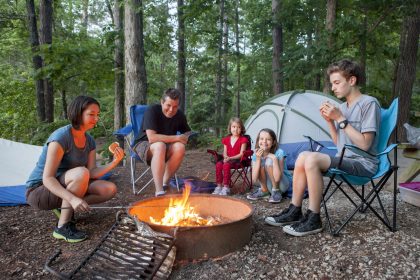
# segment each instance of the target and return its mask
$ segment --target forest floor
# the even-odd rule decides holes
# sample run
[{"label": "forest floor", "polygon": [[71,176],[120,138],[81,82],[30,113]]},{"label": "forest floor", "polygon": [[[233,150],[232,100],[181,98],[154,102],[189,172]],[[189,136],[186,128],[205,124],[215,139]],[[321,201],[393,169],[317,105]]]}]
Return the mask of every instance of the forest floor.
[{"label": "forest floor", "polygon": [[[420,279],[420,208],[404,203],[398,196],[398,231],[393,233],[380,223],[370,211],[364,214],[359,214],[342,232],[339,237],[333,237],[325,230],[318,234],[299,238],[286,235],[281,228],[264,225],[264,217],[280,211],[291,202],[287,199],[276,205],[264,201],[252,202],[255,210],[253,216],[253,231],[250,243],[240,250],[219,258],[185,264],[176,264],[169,279],[369,279]],[[27,206],[0,207],[0,279],[51,279],[52,275],[43,269],[45,261],[60,247],[63,253],[56,265],[57,269],[63,272],[72,271],[79,263],[95,246],[115,221],[115,209],[97,209],[87,213],[76,215],[78,226],[89,233],[89,239],[81,243],[71,244],[52,238],[52,231],[57,221],[52,211],[36,211]],[[129,166],[116,168],[111,180],[118,185],[118,195],[103,205],[112,206],[125,205],[153,195],[153,188],[148,188],[145,194],[134,196],[131,191]],[[178,173],[179,177],[190,176],[203,177],[210,171],[209,180],[214,180],[214,167],[204,150],[189,150]],[[345,202],[345,196],[338,195],[332,199],[330,211],[333,219],[343,216],[345,210],[350,210],[352,204]],[[392,194],[386,191],[383,202],[389,210],[392,204]],[[246,200],[246,194],[238,194],[234,197]],[[305,200],[304,207],[308,204]]]}]

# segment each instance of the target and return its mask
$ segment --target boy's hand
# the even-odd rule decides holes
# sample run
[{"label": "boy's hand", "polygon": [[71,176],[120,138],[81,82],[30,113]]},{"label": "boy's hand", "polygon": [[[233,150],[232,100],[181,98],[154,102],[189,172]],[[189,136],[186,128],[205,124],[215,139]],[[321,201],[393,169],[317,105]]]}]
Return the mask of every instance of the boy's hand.
[{"label": "boy's hand", "polygon": [[320,109],[321,113],[321,114],[325,120],[329,121],[333,120],[337,121],[343,118],[343,116],[339,108],[330,103],[330,102],[327,101],[323,103]]}]

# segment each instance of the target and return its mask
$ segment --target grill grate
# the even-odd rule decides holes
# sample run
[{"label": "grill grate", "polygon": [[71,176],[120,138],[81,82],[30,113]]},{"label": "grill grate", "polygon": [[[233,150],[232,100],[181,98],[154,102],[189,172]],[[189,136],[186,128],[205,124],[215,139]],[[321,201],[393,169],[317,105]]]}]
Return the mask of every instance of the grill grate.
[{"label": "grill grate", "polygon": [[158,271],[172,249],[174,244],[174,239],[169,236],[162,236],[159,234],[151,236],[138,231],[135,222],[130,218],[126,217],[122,218],[117,213],[117,220],[108,232],[102,239],[98,245],[81,263],[73,272],[67,275],[56,271],[49,266],[62,253],[59,251],[46,262],[45,269],[61,279],[161,279],[166,279],[165,274]]}]

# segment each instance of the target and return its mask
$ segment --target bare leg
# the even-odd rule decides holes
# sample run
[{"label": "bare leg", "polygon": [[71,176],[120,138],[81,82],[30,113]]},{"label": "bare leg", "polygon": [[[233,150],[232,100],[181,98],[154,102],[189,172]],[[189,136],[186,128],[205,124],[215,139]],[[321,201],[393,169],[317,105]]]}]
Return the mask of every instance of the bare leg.
[{"label": "bare leg", "polygon": [[[64,173],[59,179],[60,183],[65,186],[68,191],[72,193],[76,196],[82,198],[84,197],[88,189],[90,174],[88,169],[84,167],[77,167],[72,169],[71,169]],[[69,222],[73,214],[73,210],[71,204],[67,201],[63,199],[61,206],[62,209],[58,224],[59,227]]]},{"label": "bare leg", "polygon": [[279,182],[276,182],[273,174],[273,166],[266,166],[265,168],[271,183],[272,189],[273,190],[279,190],[279,185],[278,187]]},{"label": "bare leg", "polygon": [[172,143],[169,147],[167,154],[167,160],[165,170],[163,177],[163,182],[166,183],[168,182],[170,178],[174,175],[180,166],[183,160],[185,153],[185,145],[179,142]]},{"label": "bare leg", "polygon": [[305,171],[308,183],[309,199],[309,209],[315,213],[320,213],[320,208],[321,198],[323,191],[323,179],[322,172],[327,170],[331,163],[330,157],[324,154],[316,152],[309,154],[305,161]]},{"label": "bare leg", "polygon": [[84,199],[88,204],[96,204],[107,201],[113,197],[114,197],[117,191],[116,185],[114,183],[102,180],[95,180],[88,186],[88,190]]},{"label": "bare leg", "polygon": [[267,192],[268,190],[266,182],[266,174],[265,167],[261,166],[259,172],[259,176],[258,180],[259,180],[261,186],[261,190],[264,192]]},{"label": "bare leg", "polygon": [[300,153],[297,160],[296,161],[293,176],[293,189],[292,204],[298,207],[301,207],[302,203],[303,197],[307,183],[307,179],[305,171],[305,161],[307,157],[311,152],[303,152],[301,153]]},{"label": "bare leg", "polygon": [[165,168],[166,145],[165,143],[161,142],[158,142],[151,144],[148,154],[148,158],[151,157],[151,169],[155,186],[156,190],[155,189],[156,192],[163,191],[163,179]]}]

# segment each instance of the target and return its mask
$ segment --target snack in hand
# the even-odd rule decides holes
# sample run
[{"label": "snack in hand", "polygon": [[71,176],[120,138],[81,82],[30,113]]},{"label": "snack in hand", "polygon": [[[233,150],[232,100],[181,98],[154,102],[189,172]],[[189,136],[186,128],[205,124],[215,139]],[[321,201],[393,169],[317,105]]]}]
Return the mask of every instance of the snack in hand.
[{"label": "snack in hand", "polygon": [[118,146],[119,148],[119,143],[117,142],[113,142],[111,145],[110,143],[109,150],[113,155],[115,152],[115,150]]}]

